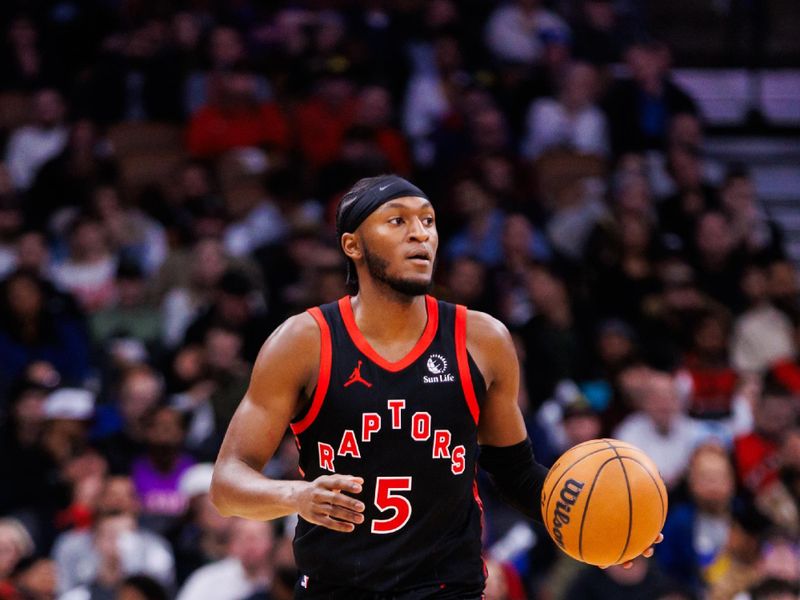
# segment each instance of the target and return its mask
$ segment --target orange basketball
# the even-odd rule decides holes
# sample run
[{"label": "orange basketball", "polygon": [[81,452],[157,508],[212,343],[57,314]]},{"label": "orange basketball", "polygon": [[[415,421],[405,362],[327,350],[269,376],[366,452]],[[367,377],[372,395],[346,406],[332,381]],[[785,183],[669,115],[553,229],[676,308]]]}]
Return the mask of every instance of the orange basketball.
[{"label": "orange basketball", "polygon": [[550,535],[562,550],[572,557],[586,563],[603,567],[623,563],[639,555],[654,543],[664,524],[667,512],[667,492],[656,466],[644,452],[632,445],[615,439],[598,439],[579,444],[565,452],[551,468],[545,480],[541,498],[543,519]]}]

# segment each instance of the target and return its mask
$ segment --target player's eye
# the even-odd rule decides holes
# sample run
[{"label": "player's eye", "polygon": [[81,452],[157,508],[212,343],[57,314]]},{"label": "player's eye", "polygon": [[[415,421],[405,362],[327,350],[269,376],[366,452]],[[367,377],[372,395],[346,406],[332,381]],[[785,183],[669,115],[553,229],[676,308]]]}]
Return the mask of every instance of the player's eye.
[{"label": "player's eye", "polygon": [[434,217],[430,216],[426,217],[425,216],[422,220],[425,225],[429,227],[433,225],[435,220],[434,221]]},{"label": "player's eye", "polygon": [[402,224],[405,220],[401,217],[394,217],[390,219],[389,218],[389,222],[393,224],[398,225]]}]

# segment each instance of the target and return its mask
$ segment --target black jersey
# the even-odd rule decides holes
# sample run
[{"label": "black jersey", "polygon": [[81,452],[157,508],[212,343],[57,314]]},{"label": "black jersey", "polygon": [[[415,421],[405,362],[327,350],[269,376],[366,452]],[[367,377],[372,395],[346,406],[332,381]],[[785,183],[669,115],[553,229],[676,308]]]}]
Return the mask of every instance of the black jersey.
[{"label": "black jersey", "polygon": [[300,470],[307,481],[333,472],[363,477],[363,491],[357,496],[366,506],[364,522],[351,533],[337,532],[299,519],[293,544],[303,587],[311,589],[315,582],[377,593],[395,593],[419,589],[434,590],[434,597],[464,597],[450,595],[457,589],[482,590],[485,575],[481,552],[482,508],[475,479],[477,454],[477,422],[485,390],[484,379],[466,349],[466,308],[426,297],[427,325],[417,344],[403,359],[391,363],[376,353],[357,328],[349,297],[309,310],[322,331],[319,379],[310,407],[291,424],[300,448]]}]

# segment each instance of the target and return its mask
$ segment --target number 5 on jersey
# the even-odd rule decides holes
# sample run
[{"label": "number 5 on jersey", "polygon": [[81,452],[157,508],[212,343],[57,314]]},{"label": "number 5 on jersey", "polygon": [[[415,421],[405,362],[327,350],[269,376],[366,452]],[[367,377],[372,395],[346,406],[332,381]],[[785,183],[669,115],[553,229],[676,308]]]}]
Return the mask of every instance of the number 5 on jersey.
[{"label": "number 5 on jersey", "polygon": [[381,512],[392,510],[394,514],[386,519],[374,519],[371,524],[371,532],[375,534],[387,534],[396,532],[406,525],[412,513],[411,503],[406,497],[395,493],[401,491],[410,491],[412,487],[412,477],[376,477],[375,504]]}]

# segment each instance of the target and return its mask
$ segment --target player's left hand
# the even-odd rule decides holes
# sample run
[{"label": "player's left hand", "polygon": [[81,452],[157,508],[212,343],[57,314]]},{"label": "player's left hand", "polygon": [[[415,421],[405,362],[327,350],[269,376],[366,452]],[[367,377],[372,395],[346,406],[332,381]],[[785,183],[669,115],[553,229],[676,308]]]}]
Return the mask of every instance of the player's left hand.
[{"label": "player's left hand", "polygon": [[[650,558],[654,553],[654,545],[660,543],[664,538],[663,534],[659,533],[659,534],[655,541],[653,546],[650,547],[643,552],[641,556],[645,558]],[[630,569],[633,564],[633,560],[623,563],[622,566],[625,569]]]}]

